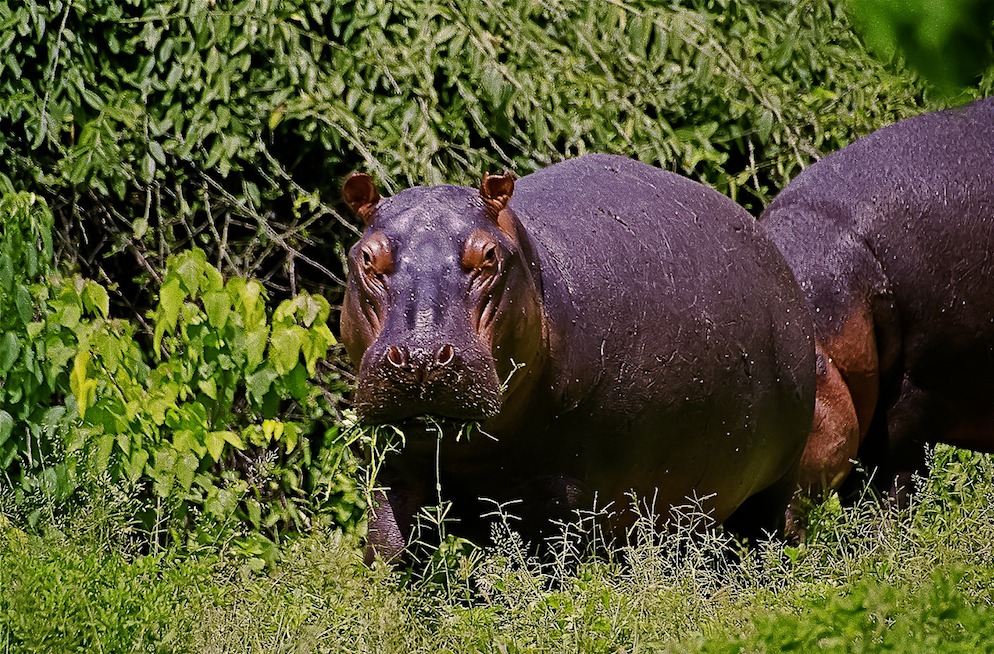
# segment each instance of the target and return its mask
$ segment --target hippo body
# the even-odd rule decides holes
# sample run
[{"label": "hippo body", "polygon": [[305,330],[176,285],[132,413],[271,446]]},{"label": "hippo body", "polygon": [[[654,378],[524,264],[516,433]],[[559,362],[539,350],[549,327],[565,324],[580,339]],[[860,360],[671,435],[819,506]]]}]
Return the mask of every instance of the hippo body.
[{"label": "hippo body", "polygon": [[[404,422],[405,447],[385,461],[369,536],[371,548],[388,559],[400,553],[411,534],[413,515],[423,506],[451,500],[456,534],[485,540],[489,531],[481,515],[494,507],[479,498],[507,504],[525,538],[538,539],[550,533],[551,521],[570,519],[576,510],[612,505],[615,513],[603,522],[610,536],[621,536],[634,521],[628,493],[652,502],[660,516],[694,496],[718,523],[734,513],[744,531],[775,528],[795,483],[794,473],[810,425],[814,401],[814,354],[810,319],[787,264],[745,211],[708,187],[620,156],[588,155],[546,168],[520,179],[485,177],[481,190],[452,186],[409,189],[381,202],[374,188],[346,182],[345,199],[368,223],[362,239],[352,250],[342,321],[343,341],[359,370],[355,406],[365,422]],[[482,433],[457,439],[445,420],[441,439],[408,419],[418,414],[479,421]],[[369,262],[388,272],[378,300],[361,283]]]},{"label": "hippo body", "polygon": [[814,317],[819,366],[816,418],[801,464],[800,479],[804,490],[838,489],[849,473],[857,454],[868,470],[876,469],[875,482],[902,503],[914,474],[924,471],[926,445],[940,442],[987,451],[994,447],[994,98],[956,109],[919,116],[885,127],[820,160],[797,177],[778,195],[761,217],[761,225],[790,263]]}]

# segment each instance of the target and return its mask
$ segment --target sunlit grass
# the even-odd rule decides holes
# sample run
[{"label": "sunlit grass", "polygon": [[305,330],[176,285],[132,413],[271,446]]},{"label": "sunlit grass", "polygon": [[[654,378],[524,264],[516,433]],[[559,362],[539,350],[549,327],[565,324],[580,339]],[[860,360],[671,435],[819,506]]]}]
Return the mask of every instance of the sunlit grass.
[{"label": "sunlit grass", "polygon": [[[582,652],[979,651],[994,639],[991,544],[994,540],[994,464],[989,457],[941,447],[932,472],[910,508],[898,515],[869,497],[848,508],[831,499],[813,512],[807,543],[796,546],[773,540],[745,550],[721,532],[701,534],[685,528],[663,534],[637,530],[630,545],[604,549],[592,557],[572,537],[553,544],[554,555],[539,562],[513,534],[498,532],[496,547],[467,553],[457,540],[405,570],[362,565],[360,543],[332,532],[315,532],[285,546],[277,563],[259,574],[225,548],[184,555],[174,548],[148,555],[129,551],[107,526],[28,535],[7,520],[0,530],[0,651],[379,652]],[[111,524],[113,511],[89,518]]]}]

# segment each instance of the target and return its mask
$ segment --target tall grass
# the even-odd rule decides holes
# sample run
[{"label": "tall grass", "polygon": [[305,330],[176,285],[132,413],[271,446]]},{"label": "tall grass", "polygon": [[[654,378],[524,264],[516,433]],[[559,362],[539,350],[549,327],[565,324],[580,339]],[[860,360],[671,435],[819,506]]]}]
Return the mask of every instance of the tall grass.
[{"label": "tall grass", "polygon": [[994,461],[989,457],[940,446],[930,475],[911,507],[898,514],[868,497],[849,507],[831,499],[813,513],[807,543],[796,546],[772,540],[746,550],[721,532],[702,535],[685,528],[667,534],[638,533],[631,543],[587,556],[568,539],[552,562],[540,563],[510,534],[499,538],[497,547],[466,556],[449,551],[406,570],[363,566],[358,543],[335,532],[316,532],[285,547],[277,564],[260,572],[225,548],[182,555],[175,549],[142,553],[131,548],[120,513],[92,506],[71,523],[42,534],[26,534],[6,518],[0,526],[0,652],[71,651],[316,652],[766,652],[988,651],[994,640],[994,558]]}]

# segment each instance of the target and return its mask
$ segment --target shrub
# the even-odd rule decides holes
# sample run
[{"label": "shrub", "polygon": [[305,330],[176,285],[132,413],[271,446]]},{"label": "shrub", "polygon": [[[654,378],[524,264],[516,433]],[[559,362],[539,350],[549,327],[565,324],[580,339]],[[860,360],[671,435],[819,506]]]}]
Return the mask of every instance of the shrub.
[{"label": "shrub", "polygon": [[321,296],[301,293],[268,310],[266,291],[258,281],[241,278],[224,279],[197,248],[169,257],[157,303],[149,317],[152,339],[143,339],[132,322],[108,317],[108,295],[103,285],[77,277],[57,277],[52,270],[51,215],[42,199],[26,194],[7,194],[0,203],[6,217],[0,239],[0,307],[4,321],[0,361],[5,377],[0,390],[0,449],[5,477],[15,491],[13,500],[33,525],[45,511],[59,512],[101,486],[116,485],[139,499],[135,519],[155,538],[196,533],[201,539],[226,537],[246,530],[253,535],[242,544],[253,554],[271,553],[270,541],[316,520],[351,529],[359,525],[364,505],[354,473],[355,463],[339,430],[337,412],[344,386],[332,369],[318,367],[335,341],[327,325],[331,305]]},{"label": "shrub", "polygon": [[[27,507],[38,493],[65,499],[71,492],[67,466],[59,458],[59,438],[71,421],[71,397],[67,397],[68,368],[78,345],[79,331],[89,324],[83,313],[107,315],[107,294],[99,285],[73,280],[47,281],[54,268],[52,233],[53,215],[43,199],[31,193],[13,193],[8,182],[0,197],[0,466],[6,487],[14,493],[20,505]],[[39,506],[26,509],[34,522],[39,516]]]},{"label": "shrub", "polygon": [[802,0],[758,5],[750,0],[690,0],[664,7],[648,2],[422,0],[127,0],[28,1],[0,4],[0,152],[16,185],[53,199],[59,255],[108,288],[112,302],[140,322],[168,255],[196,245],[226,274],[258,278],[281,300],[302,287],[325,291],[333,302],[341,290],[341,247],[357,230],[335,210],[341,176],[358,167],[374,172],[385,189],[443,180],[476,185],[483,170],[509,167],[521,175],[563,158],[592,150],[626,154],[705,181],[756,210],[808,162],[886,123],[921,111],[927,91],[896,63],[883,66],[867,54],[833,0]]},{"label": "shrub", "polygon": [[327,326],[330,306],[323,297],[303,293],[283,302],[269,315],[266,292],[258,281],[235,278],[226,281],[197,248],[170,257],[153,319],[153,355],[147,359],[134,338],[134,326],[124,323],[93,331],[82,344],[72,366],[71,383],[82,424],[74,431],[67,449],[84,453],[95,473],[144,484],[144,492],[166,505],[155,519],[182,524],[199,512],[219,522],[238,518],[254,531],[275,537],[288,527],[308,526],[316,505],[339,502],[341,524],[356,525],[362,512],[354,482],[338,468],[346,454],[334,428],[326,434],[321,419],[334,421],[336,396],[315,383],[318,363],[336,341]]}]

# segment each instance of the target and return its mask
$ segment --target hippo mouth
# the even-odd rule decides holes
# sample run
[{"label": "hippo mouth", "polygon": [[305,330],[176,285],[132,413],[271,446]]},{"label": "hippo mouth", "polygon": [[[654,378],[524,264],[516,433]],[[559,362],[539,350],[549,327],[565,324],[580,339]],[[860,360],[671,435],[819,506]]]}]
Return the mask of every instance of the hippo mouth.
[{"label": "hippo mouth", "polygon": [[368,424],[395,423],[420,416],[459,422],[480,422],[495,417],[500,412],[501,402],[500,387],[493,361],[488,353],[474,351],[468,348],[461,349],[457,357],[452,350],[439,365],[420,348],[405,349],[399,354],[400,348],[388,347],[381,353],[368,350],[360,367],[354,405],[361,419]]},{"label": "hippo mouth", "polygon": [[464,379],[457,379],[461,384],[447,383],[443,380],[417,385],[393,383],[387,370],[385,374],[361,375],[355,397],[355,408],[362,421],[368,424],[396,423],[417,419],[437,420],[447,422],[481,422],[497,416],[501,408],[498,385],[480,384],[466,385]]},{"label": "hippo mouth", "polygon": [[374,425],[390,423],[406,426],[415,424],[426,425],[435,422],[444,425],[451,425],[485,421],[499,414],[499,405],[481,407],[469,406],[433,407],[417,401],[397,402],[395,398],[388,404],[367,400],[360,400],[357,395],[355,409],[363,423]]}]

